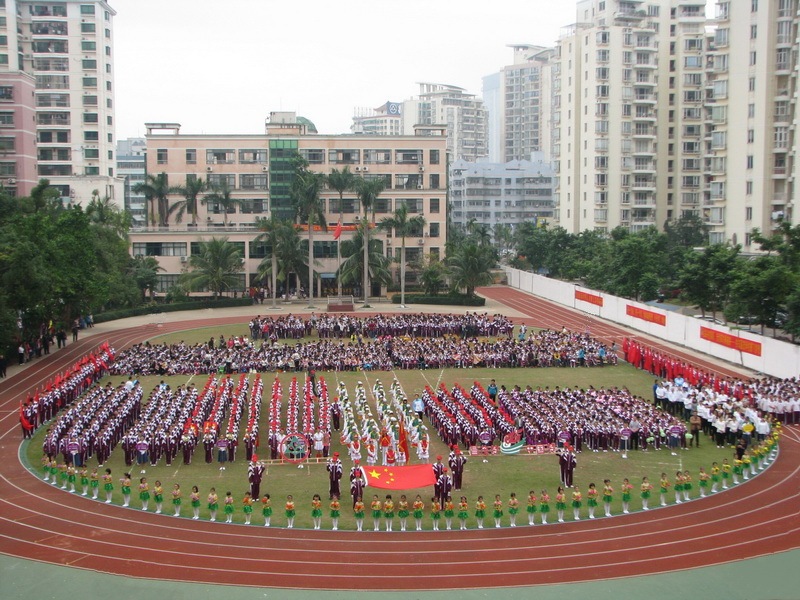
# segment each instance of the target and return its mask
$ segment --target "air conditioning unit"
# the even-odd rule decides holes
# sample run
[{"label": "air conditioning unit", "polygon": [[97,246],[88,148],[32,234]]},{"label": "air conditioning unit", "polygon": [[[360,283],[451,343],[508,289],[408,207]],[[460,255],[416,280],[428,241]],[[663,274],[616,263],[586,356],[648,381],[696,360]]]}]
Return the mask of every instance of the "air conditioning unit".
[{"label": "air conditioning unit", "polygon": [[365,166],[363,167],[362,168],[362,172],[368,172],[369,170],[369,168]]},{"label": "air conditioning unit", "polygon": [[423,172],[425,171],[425,167],[421,165],[419,167],[419,172]]},{"label": "air conditioning unit", "polygon": [[360,166],[356,166],[355,169],[356,172],[361,172],[362,168]]},{"label": "air conditioning unit", "polygon": [[7,182],[9,185],[13,185],[16,184],[16,179],[14,178],[9,178],[7,181]]},{"label": "air conditioning unit", "polygon": [[207,166],[206,169],[207,172],[213,172],[213,167],[209,166]]},{"label": "air conditioning unit", "polygon": [[423,244],[424,246],[425,242],[424,238],[419,238],[418,241],[418,245],[422,246]]},{"label": "air conditioning unit", "polygon": [[389,238],[386,240],[386,244],[388,245],[392,245],[392,243],[393,243],[391,238]]},{"label": "air conditioning unit", "polygon": [[186,256],[181,256],[180,258],[180,262],[183,263],[187,263],[188,261],[188,257]]},{"label": "air conditioning unit", "polygon": [[418,191],[419,190],[425,189],[424,188],[422,184],[418,184],[417,187]]},{"label": "air conditioning unit", "polygon": [[269,167],[267,166],[262,166],[262,172],[269,172]]}]

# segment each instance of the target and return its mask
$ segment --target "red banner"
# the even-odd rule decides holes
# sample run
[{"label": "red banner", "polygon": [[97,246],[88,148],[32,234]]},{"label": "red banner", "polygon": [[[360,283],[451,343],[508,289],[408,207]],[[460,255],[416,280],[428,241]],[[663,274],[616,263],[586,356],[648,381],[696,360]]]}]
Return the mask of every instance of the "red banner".
[{"label": "red banner", "polygon": [[402,490],[431,486],[435,485],[435,477],[430,464],[395,467],[374,465],[376,466],[361,468],[369,486],[383,489]]},{"label": "red banner", "polygon": [[761,356],[761,350],[762,344],[755,341],[749,340],[701,326],[700,337],[705,340],[730,348],[757,356]]},{"label": "red banner", "polygon": [[660,325],[665,327],[666,323],[666,315],[638,307],[628,304],[626,307],[626,314],[629,316]]},{"label": "red banner", "polygon": [[575,299],[581,301],[582,301],[602,307],[603,305],[603,298],[599,295],[587,293],[588,292],[578,291],[576,288],[575,293]]}]

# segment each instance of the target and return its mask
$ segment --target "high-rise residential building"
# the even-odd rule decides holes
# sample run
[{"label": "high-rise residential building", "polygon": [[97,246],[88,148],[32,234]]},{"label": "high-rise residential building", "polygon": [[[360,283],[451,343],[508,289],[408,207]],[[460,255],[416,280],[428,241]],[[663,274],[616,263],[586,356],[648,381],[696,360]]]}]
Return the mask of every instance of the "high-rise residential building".
[{"label": "high-rise residential building", "polygon": [[606,232],[620,225],[635,231],[687,215],[699,215],[710,229],[709,241],[742,244],[745,251],[758,251],[750,242],[753,228],[769,233],[783,219],[795,225],[799,219],[794,203],[796,84],[798,64],[798,0],[717,0],[715,19],[708,20],[704,0],[585,0],[577,4],[577,23],[565,28],[549,63],[552,76],[552,128],[544,134],[550,138],[560,188],[555,220],[572,232],[593,229]]},{"label": "high-rise residential building", "polygon": [[403,122],[403,133],[407,135],[413,134],[417,125],[441,125],[446,127],[447,135],[447,152],[454,159],[463,159],[472,161],[488,155],[487,144],[487,114],[482,99],[468,93],[462,88],[450,85],[431,83],[420,83],[420,92],[418,97],[405,101],[402,108]]},{"label": "high-rise residential building", "polygon": [[133,227],[147,226],[147,214],[146,199],[143,193],[137,193],[134,189],[138,183],[144,182],[146,178],[146,138],[130,138],[118,141],[116,151],[116,162],[117,176],[123,179],[124,209],[131,213]]},{"label": "high-rise residential building", "polygon": [[551,90],[546,84],[547,65],[551,49],[529,44],[516,44],[509,47],[513,48],[513,64],[504,67],[500,72],[483,78],[483,96],[488,115],[488,154],[490,162],[505,162],[530,159],[532,152],[548,151],[543,136],[542,119],[550,116],[546,111],[550,107],[541,97]]},{"label": "high-rise residential building", "polygon": [[358,135],[401,135],[403,131],[402,108],[402,103],[388,101],[376,109],[361,108],[356,110],[351,128],[351,132]]},{"label": "high-rise residential building", "polygon": [[496,225],[506,225],[514,228],[522,222],[548,223],[552,221],[554,205],[555,174],[550,163],[545,162],[541,153],[533,153],[532,160],[510,161],[506,163],[492,163],[485,160],[474,161],[456,160],[450,166],[450,218],[454,225],[465,226],[472,221],[486,226],[493,232]]},{"label": "high-rise residential building", "polygon": [[[60,191],[63,199],[75,202],[89,201],[94,190],[115,200],[121,192],[121,179],[116,178],[114,156],[114,99],[113,18],[116,13],[107,2],[100,0],[64,0],[44,2],[28,0],[6,0],[0,4],[0,86],[24,73],[33,76],[34,88],[31,98],[35,114],[36,155],[32,165],[27,150],[13,155],[18,162],[26,164],[22,180],[27,188],[31,179],[27,174],[32,168],[35,172],[33,179],[46,178]],[[22,135],[29,129],[26,121],[9,126],[8,133],[18,128]],[[29,99],[25,91],[25,98],[11,99],[27,105]]]},{"label": "high-rise residential building", "polygon": [[[261,283],[256,270],[266,254],[264,246],[257,242],[256,220],[261,217],[293,218],[290,190],[293,157],[298,154],[308,162],[310,170],[324,174],[347,168],[357,176],[385,181],[385,188],[374,205],[377,222],[405,204],[411,214],[425,216],[426,226],[406,238],[406,261],[412,264],[424,255],[444,256],[446,237],[446,139],[443,127],[417,127],[417,135],[323,135],[310,132],[316,131],[308,120],[289,112],[271,113],[265,133],[249,135],[183,134],[178,123],[147,124],[147,174],[165,173],[170,186],[182,185],[189,179],[202,179],[213,185],[227,185],[239,205],[227,211],[213,201],[199,205],[197,220],[185,215],[180,225],[172,214],[166,227],[139,227],[130,232],[133,254],[154,255],[165,271],[159,274],[158,292],[166,292],[175,284],[201,240],[225,236],[239,247],[245,262],[239,290]],[[348,238],[361,218],[362,210],[354,192],[346,192],[341,202],[337,191],[325,187],[322,196],[329,231],[314,234],[314,251],[321,295],[336,295],[337,245]],[[387,256],[399,259],[400,242],[389,233],[374,233]],[[332,238],[340,217],[345,231],[338,241]],[[170,202],[181,201],[181,195],[170,194]],[[358,295],[357,290],[344,288],[343,293]]]},{"label": "high-rise residential building", "polygon": [[756,251],[751,245],[752,228],[769,233],[783,218],[796,225],[800,220],[800,214],[796,208],[795,189],[797,138],[795,129],[798,117],[796,80],[798,71],[798,0],[726,0],[716,2],[715,29],[709,39],[706,118],[708,123],[707,142],[708,186],[704,197],[703,214],[711,227],[711,242],[731,241],[742,244],[745,251]]}]

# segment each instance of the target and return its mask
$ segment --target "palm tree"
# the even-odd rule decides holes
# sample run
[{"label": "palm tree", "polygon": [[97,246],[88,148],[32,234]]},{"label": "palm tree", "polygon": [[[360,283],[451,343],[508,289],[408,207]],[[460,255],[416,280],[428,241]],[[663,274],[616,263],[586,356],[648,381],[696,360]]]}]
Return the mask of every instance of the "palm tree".
[{"label": "palm tree", "polygon": [[314,260],[313,255],[313,233],[315,225],[319,225],[323,231],[327,231],[327,223],[323,206],[320,195],[324,180],[324,175],[316,173],[300,168],[296,173],[292,183],[291,194],[297,217],[299,223],[306,222],[308,226],[308,284],[309,308],[313,307],[314,290],[313,269]]},{"label": "palm tree", "polygon": [[458,289],[464,288],[468,296],[473,296],[475,288],[482,285],[489,285],[492,281],[490,270],[497,264],[494,250],[491,246],[478,244],[473,241],[469,241],[455,250],[454,254],[447,259],[450,268],[451,284]]},{"label": "palm tree", "polygon": [[263,218],[256,219],[256,227],[261,233],[255,239],[256,242],[262,242],[269,247],[269,262],[266,256],[261,262],[257,268],[258,277],[262,279],[269,274],[271,277],[272,297],[273,299],[272,308],[277,309],[278,248],[281,238],[284,234],[281,229],[291,225],[288,221],[276,219],[273,213],[269,219]]},{"label": "palm tree", "polygon": [[[343,260],[337,276],[346,284],[351,284],[355,285],[364,280],[363,271],[364,230],[368,228],[368,223],[365,219],[358,227],[353,237],[342,242],[342,252]],[[389,269],[390,259],[383,254],[381,240],[369,239],[368,256],[369,273],[372,280],[387,285],[391,283],[391,274]]]},{"label": "palm tree", "polygon": [[272,278],[274,289],[274,298],[277,298],[277,282],[285,283],[286,290],[288,293],[288,278],[291,273],[296,273],[300,282],[300,276],[306,266],[302,250],[302,241],[295,224],[285,220],[272,217],[269,221],[265,221],[263,226],[266,230],[263,239],[270,242],[271,247],[269,261],[266,257],[259,265],[257,269],[258,276],[263,278],[269,274]]},{"label": "palm tree", "polygon": [[426,223],[424,216],[420,215],[409,217],[408,209],[406,203],[402,203],[394,212],[392,217],[383,218],[377,226],[384,230],[390,231],[394,230],[394,237],[401,237],[400,277],[401,297],[401,308],[405,308],[405,274],[406,260],[405,255],[406,247],[405,243],[406,237],[416,232],[420,232]]},{"label": "palm tree", "polygon": [[[346,165],[341,172],[336,169],[332,169],[329,175],[326,176],[326,182],[331,189],[337,191],[339,195],[339,224],[343,219],[343,196],[344,192],[352,190],[355,184],[356,177],[349,169]],[[337,269],[341,267],[341,240],[337,240]],[[342,297],[342,283],[340,278],[337,278],[337,296]]]},{"label": "palm tree", "polygon": [[146,256],[138,255],[131,259],[128,268],[128,274],[135,282],[137,288],[141,291],[143,301],[146,297],[144,292],[149,288],[151,296],[158,280],[157,273],[165,270],[159,264],[156,258],[152,256]]},{"label": "palm tree", "polygon": [[[149,219],[152,225],[157,225],[163,227],[168,227],[168,218],[174,208],[169,205],[168,195],[175,192],[175,188],[169,186],[167,174],[163,172],[157,175],[147,174],[144,182],[140,182],[133,186],[132,191],[135,193],[144,195],[150,204],[149,215]],[[156,221],[156,214],[159,219]]]},{"label": "palm tree", "polygon": [[187,175],[185,186],[179,186],[175,189],[176,193],[183,195],[184,199],[175,203],[175,207],[177,208],[176,223],[181,223],[184,212],[188,212],[191,216],[191,226],[197,226],[198,200],[198,195],[206,189],[206,182],[197,176],[190,179]]},{"label": "palm tree", "polygon": [[121,237],[127,239],[128,232],[130,228],[131,222],[130,213],[125,211],[121,211],[109,196],[100,197],[98,190],[93,190],[90,202],[86,205],[85,212],[91,222],[99,226],[110,228]]},{"label": "palm tree", "polygon": [[381,179],[371,179],[367,180],[362,177],[357,177],[354,186],[355,190],[363,211],[363,220],[364,224],[363,231],[367,242],[362,244],[363,248],[363,281],[364,307],[368,309],[369,282],[370,270],[367,266],[369,262],[368,252],[371,245],[369,241],[369,227],[370,221],[369,216],[370,210],[374,214],[375,203],[378,197],[385,187],[385,180]]},{"label": "palm tree", "polygon": [[213,237],[208,241],[200,241],[199,246],[199,252],[190,256],[188,264],[190,270],[181,276],[181,280],[189,289],[194,291],[206,289],[211,290],[214,298],[224,291],[234,288],[239,281],[239,274],[243,269],[243,260],[238,248],[229,242],[227,237],[217,238]]},{"label": "palm tree", "polygon": [[224,227],[227,228],[228,222],[228,212],[234,212],[237,206],[241,206],[242,200],[231,195],[232,191],[228,185],[227,180],[223,180],[222,184],[216,185],[210,185],[211,193],[204,196],[202,200],[203,204],[214,203],[223,211]]}]

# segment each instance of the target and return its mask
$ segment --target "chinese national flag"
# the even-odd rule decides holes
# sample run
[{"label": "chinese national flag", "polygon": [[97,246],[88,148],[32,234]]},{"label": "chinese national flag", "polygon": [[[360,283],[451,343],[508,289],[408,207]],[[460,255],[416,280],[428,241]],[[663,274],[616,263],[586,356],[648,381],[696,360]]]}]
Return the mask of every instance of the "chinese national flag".
[{"label": "chinese national flag", "polygon": [[338,240],[342,234],[343,228],[341,218],[337,223],[337,225],[333,235],[333,240]]},{"label": "chinese national flag", "polygon": [[431,464],[395,467],[378,465],[361,468],[368,485],[376,488],[398,490],[405,490],[435,485],[435,478]]}]

